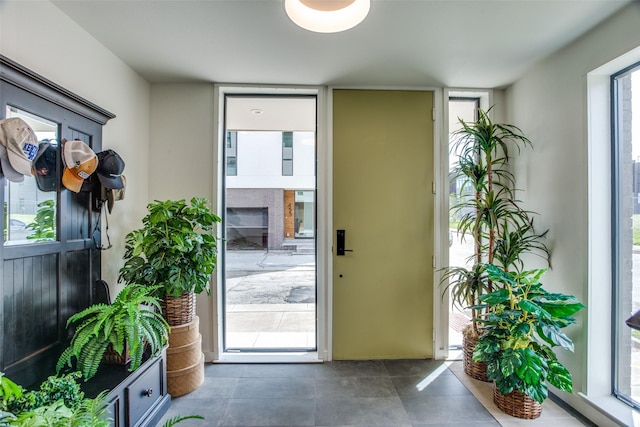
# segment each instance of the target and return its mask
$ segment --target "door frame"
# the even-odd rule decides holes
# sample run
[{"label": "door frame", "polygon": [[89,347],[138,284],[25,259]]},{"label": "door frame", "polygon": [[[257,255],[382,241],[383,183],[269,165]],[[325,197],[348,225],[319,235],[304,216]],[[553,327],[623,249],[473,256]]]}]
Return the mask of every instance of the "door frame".
[{"label": "door frame", "polygon": [[221,186],[224,181],[224,123],[225,118],[224,101],[226,95],[271,95],[275,96],[298,95],[312,95],[317,97],[316,146],[316,192],[317,196],[316,215],[316,317],[316,339],[317,351],[252,353],[238,353],[224,352],[222,344],[223,330],[223,323],[219,321],[223,312],[223,300],[219,297],[223,292],[222,268],[217,270],[211,301],[212,318],[214,322],[213,353],[206,359],[214,362],[235,363],[279,363],[318,362],[329,359],[327,355],[327,343],[331,341],[327,333],[328,310],[327,305],[328,271],[326,254],[330,252],[330,245],[325,238],[327,223],[326,219],[328,212],[326,204],[327,196],[327,170],[324,166],[327,162],[326,111],[326,87],[318,86],[247,85],[233,84],[215,84],[214,89],[214,152],[216,157],[213,162],[217,170],[216,181],[213,187],[216,192],[212,200],[216,200],[217,214],[222,217],[224,190]]},{"label": "door frame", "polygon": [[316,260],[317,290],[317,352],[299,353],[272,353],[230,354],[221,352],[222,326],[218,321],[222,308],[222,302],[219,297],[222,285],[221,270],[218,269],[212,288],[212,296],[209,307],[214,323],[213,352],[207,355],[208,361],[229,363],[266,362],[319,362],[332,360],[333,294],[333,172],[333,125],[332,121],[333,91],[339,89],[427,91],[434,92],[434,136],[434,178],[433,188],[435,192],[434,219],[435,223],[433,241],[435,258],[433,262],[434,271],[433,322],[433,358],[440,360],[448,357],[448,300],[442,298],[439,285],[440,270],[448,264],[448,166],[448,136],[446,131],[448,92],[442,88],[430,86],[421,87],[371,86],[300,86],[225,84],[214,84],[214,163],[217,171],[213,188],[216,193],[212,198],[216,203],[218,214],[222,214],[222,198],[224,194],[219,187],[225,170],[223,153],[224,147],[224,97],[228,94],[257,94],[290,95],[301,94],[317,96],[317,173],[316,239],[317,251]]}]

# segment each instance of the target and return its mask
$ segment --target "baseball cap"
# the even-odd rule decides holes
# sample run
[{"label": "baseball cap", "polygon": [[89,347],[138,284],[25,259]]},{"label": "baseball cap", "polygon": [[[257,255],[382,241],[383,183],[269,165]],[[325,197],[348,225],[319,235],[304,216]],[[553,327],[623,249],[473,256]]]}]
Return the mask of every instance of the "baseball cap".
[{"label": "baseball cap", "polygon": [[97,153],[98,161],[98,166],[96,170],[96,173],[101,183],[105,188],[114,189],[122,189],[124,185],[122,178],[122,173],[124,170],[125,164],[124,162],[117,152],[109,149],[99,153]]},{"label": "baseball cap", "polygon": [[4,146],[7,152],[7,156],[13,170],[23,175],[31,176],[31,163],[37,154],[38,150],[38,144],[36,135],[29,125],[23,120],[17,117],[0,120],[0,144]]},{"label": "baseball cap", "polygon": [[15,182],[24,182],[24,175],[18,172],[12,167],[8,157],[8,154],[5,146],[0,143],[0,163],[2,170],[3,175],[10,181]]},{"label": "baseball cap", "polygon": [[116,201],[123,200],[125,195],[126,182],[126,178],[123,174],[122,177],[123,187],[119,189],[106,189],[107,197],[107,202],[108,212],[111,213],[113,209],[114,205]]},{"label": "baseball cap", "polygon": [[90,147],[82,141],[78,140],[72,140],[64,143],[63,150],[63,160],[66,166],[62,177],[62,184],[68,189],[77,193],[80,191],[83,183],[96,169],[98,164],[98,160],[96,155]]},{"label": "baseball cap", "polygon": [[38,189],[46,192],[56,191],[57,187],[56,176],[57,154],[57,146],[47,141],[41,141],[39,144],[39,150],[33,162],[32,172],[35,178]]}]

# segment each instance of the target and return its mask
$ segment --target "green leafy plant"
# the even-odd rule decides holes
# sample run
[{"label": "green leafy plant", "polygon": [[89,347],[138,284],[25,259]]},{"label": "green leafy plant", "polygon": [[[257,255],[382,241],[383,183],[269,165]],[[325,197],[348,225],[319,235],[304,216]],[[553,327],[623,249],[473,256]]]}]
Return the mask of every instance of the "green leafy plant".
[{"label": "green leafy plant", "polygon": [[462,239],[469,237],[473,239],[475,249],[466,266],[453,266],[443,269],[440,285],[444,287],[443,293],[449,291],[453,305],[463,309],[471,307],[473,335],[478,335],[477,326],[478,313],[473,307],[477,306],[481,295],[493,292],[494,286],[485,271],[485,263],[497,263],[505,270],[523,268],[522,257],[523,253],[536,253],[549,260],[549,252],[542,240],[547,233],[536,233],[533,226],[532,213],[521,208],[516,197],[515,180],[509,169],[510,150],[533,145],[517,126],[506,124],[494,123],[489,115],[490,110],[478,110],[478,120],[470,123],[459,120],[461,128],[453,134],[452,151],[458,159],[450,174],[452,181],[457,184],[457,193],[451,212],[456,220],[458,232]]},{"label": "green leafy plant", "polygon": [[190,419],[205,419],[205,418],[199,415],[189,415],[187,416],[177,416],[169,419],[161,426],[164,427],[171,427],[183,421]]},{"label": "green leafy plant", "polygon": [[38,203],[38,209],[33,221],[26,226],[27,229],[33,230],[33,233],[27,236],[26,238],[32,240],[55,240],[55,200],[46,200]]},{"label": "green leafy plant", "polygon": [[572,341],[561,329],[576,322],[572,316],[584,307],[575,297],[559,293],[550,293],[543,289],[540,279],[547,269],[539,269],[520,272],[507,272],[497,266],[488,263],[485,267],[489,280],[500,284],[500,288],[491,293],[479,297],[481,304],[475,307],[486,312],[482,319],[483,332],[474,350],[474,360],[485,362],[487,366],[487,377],[495,382],[495,386],[504,396],[516,389],[542,404],[548,395],[548,383],[567,392],[572,392],[572,376],[558,360],[554,348],[558,346],[570,351],[574,349]]},{"label": "green leafy plant", "polygon": [[3,372],[0,372],[0,398],[2,398],[2,402],[6,401],[10,398],[20,398],[22,395],[22,388],[14,382],[5,376]]},{"label": "green leafy plant", "polygon": [[222,220],[210,210],[208,201],[203,198],[192,198],[189,205],[185,200],[171,201],[156,201],[148,205],[148,213],[143,219],[143,228],[128,233],[125,239],[125,265],[120,269],[119,280],[129,283],[133,282],[148,286],[157,286],[155,295],[162,299],[166,295],[177,297],[190,292],[198,294],[204,291],[210,293],[210,281],[217,264],[217,239],[214,226]]},{"label": "green leafy plant", "polygon": [[111,425],[111,421],[108,415],[108,409],[106,399],[107,392],[103,391],[94,399],[83,399],[75,410],[66,406],[62,399],[46,405],[40,406],[31,411],[21,413],[9,425],[13,426],[28,427],[107,427]]},{"label": "green leafy plant", "polygon": [[81,389],[77,381],[81,376],[79,372],[71,372],[66,374],[49,376],[46,380],[41,383],[38,390],[25,391],[19,386],[21,392],[19,395],[13,394],[13,396],[5,397],[4,401],[5,405],[4,409],[14,413],[20,413],[30,411],[42,406],[49,405],[57,401],[62,400],[65,405],[72,410],[77,408],[84,398],[84,393]]},{"label": "green leafy plant", "polygon": [[169,326],[160,313],[160,306],[157,298],[151,295],[158,287],[148,287],[136,284],[131,284],[124,287],[112,304],[95,304],[69,318],[67,325],[77,324],[70,345],[64,350],[57,363],[56,368],[59,373],[65,366],[71,366],[74,359],[76,367],[81,371],[85,381],[94,376],[108,347],[111,346],[117,354],[122,356],[127,344],[131,357],[130,371],[136,370],[142,362],[145,345],[149,346],[153,354],[157,354],[167,345]]},{"label": "green leafy plant", "polygon": [[107,392],[103,391],[94,399],[86,398],[77,381],[82,376],[78,373],[71,373],[60,376],[50,376],[41,384],[38,390],[27,391],[0,373],[0,381],[3,385],[0,397],[0,426],[38,427],[42,426],[63,427],[108,427],[110,423],[106,398]]}]

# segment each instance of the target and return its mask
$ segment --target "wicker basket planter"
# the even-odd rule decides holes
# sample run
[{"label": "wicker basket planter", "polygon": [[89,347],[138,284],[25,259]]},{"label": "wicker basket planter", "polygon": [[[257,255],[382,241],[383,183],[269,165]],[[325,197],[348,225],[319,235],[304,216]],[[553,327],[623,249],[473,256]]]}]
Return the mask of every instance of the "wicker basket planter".
[{"label": "wicker basket planter", "polygon": [[128,344],[127,346],[126,342],[121,356],[114,350],[112,345],[110,343],[104,354],[102,360],[105,364],[118,365],[124,365],[128,364],[131,360]]},{"label": "wicker basket planter", "polygon": [[485,362],[477,362],[473,360],[473,353],[479,338],[479,336],[475,334],[471,325],[468,325],[463,331],[463,364],[465,373],[473,378],[484,382],[488,382],[487,373],[487,368]]},{"label": "wicker basket planter", "polygon": [[191,292],[189,293],[185,293],[178,297],[174,297],[166,294],[161,301],[162,315],[170,326],[177,326],[192,323],[195,316],[195,306],[196,298],[195,293]]},{"label": "wicker basket planter", "polygon": [[175,371],[192,366],[201,359],[202,351],[201,347],[202,339],[201,335],[199,333],[197,339],[190,343],[181,346],[173,347],[171,346],[167,348],[167,371]]},{"label": "wicker basket planter", "polygon": [[181,396],[189,393],[198,388],[204,382],[204,354],[200,353],[200,358],[194,365],[178,370],[173,371],[167,370],[167,392],[173,397]]},{"label": "wicker basket planter", "polygon": [[172,327],[168,337],[169,347],[178,347],[183,346],[187,344],[192,343],[198,338],[199,334],[199,317],[196,315],[191,323],[184,324],[179,326],[174,326]]},{"label": "wicker basket planter", "polygon": [[505,396],[496,388],[494,383],[493,390],[493,400],[499,409],[511,416],[524,419],[535,419],[539,417],[542,411],[542,405],[525,394],[515,390]]}]

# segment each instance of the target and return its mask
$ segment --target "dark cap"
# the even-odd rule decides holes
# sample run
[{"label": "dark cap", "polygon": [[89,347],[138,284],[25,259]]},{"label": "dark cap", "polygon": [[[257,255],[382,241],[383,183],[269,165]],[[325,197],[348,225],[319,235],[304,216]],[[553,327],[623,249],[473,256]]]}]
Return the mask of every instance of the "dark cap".
[{"label": "dark cap", "polygon": [[57,146],[43,140],[39,145],[38,151],[32,163],[32,173],[35,178],[37,186],[40,191],[46,192],[57,191],[57,178],[56,174],[57,164]]},{"label": "dark cap", "polygon": [[120,189],[124,188],[124,183],[122,179],[122,174],[124,170],[125,164],[121,157],[114,150],[107,150],[97,154],[98,160],[98,166],[96,170],[96,173],[103,187],[111,189]]}]

